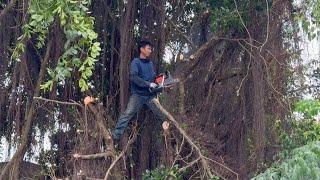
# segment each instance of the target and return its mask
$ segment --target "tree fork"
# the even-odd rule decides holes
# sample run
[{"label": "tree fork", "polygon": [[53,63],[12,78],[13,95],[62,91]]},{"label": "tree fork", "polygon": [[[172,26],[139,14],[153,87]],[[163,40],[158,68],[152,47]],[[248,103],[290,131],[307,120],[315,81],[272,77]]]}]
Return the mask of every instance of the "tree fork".
[{"label": "tree fork", "polygon": [[160,103],[157,99],[153,99],[154,104],[158,107],[163,114],[169,119],[177,129],[179,132],[183,137],[195,150],[198,155],[198,159],[194,162],[189,163],[188,167],[185,168],[187,168],[191,166],[196,162],[200,161],[201,164],[204,172],[205,174],[208,178],[213,178],[215,174],[216,175],[224,179],[219,173],[215,172],[211,169],[209,165],[209,161],[213,162],[218,165],[230,172],[238,177],[238,174],[229,168],[224,165],[209,158],[203,155],[200,148],[195,143],[189,135],[183,129],[171,114],[162,107]]}]

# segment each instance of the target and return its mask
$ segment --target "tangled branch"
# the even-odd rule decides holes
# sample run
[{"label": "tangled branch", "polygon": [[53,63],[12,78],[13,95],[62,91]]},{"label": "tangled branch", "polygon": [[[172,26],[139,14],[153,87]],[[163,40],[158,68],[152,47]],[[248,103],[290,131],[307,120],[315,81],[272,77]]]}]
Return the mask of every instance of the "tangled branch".
[{"label": "tangled branch", "polygon": [[162,107],[160,103],[157,99],[153,99],[152,101],[160,110],[173,124],[177,129],[179,132],[188,143],[188,144],[192,146],[196,152],[198,156],[198,158],[192,162],[190,163],[181,170],[183,170],[192,166],[198,162],[200,162],[202,166],[202,168],[204,172],[204,176],[208,177],[209,178],[213,178],[214,176],[215,175],[221,177],[222,177],[219,173],[214,171],[209,165],[209,161],[213,162],[218,165],[230,172],[236,175],[238,180],[238,175],[237,173],[226,166],[205,156],[203,154],[200,149],[195,143],[192,139],[183,129],[171,114]]}]

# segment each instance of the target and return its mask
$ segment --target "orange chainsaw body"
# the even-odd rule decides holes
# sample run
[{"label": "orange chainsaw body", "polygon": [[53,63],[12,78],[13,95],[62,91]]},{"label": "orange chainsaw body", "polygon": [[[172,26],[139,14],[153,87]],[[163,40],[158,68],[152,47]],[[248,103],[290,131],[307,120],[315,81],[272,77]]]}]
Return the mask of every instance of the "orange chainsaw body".
[{"label": "orange chainsaw body", "polygon": [[164,81],[165,77],[162,73],[161,75],[158,75],[155,79],[155,83],[159,85],[162,85]]}]

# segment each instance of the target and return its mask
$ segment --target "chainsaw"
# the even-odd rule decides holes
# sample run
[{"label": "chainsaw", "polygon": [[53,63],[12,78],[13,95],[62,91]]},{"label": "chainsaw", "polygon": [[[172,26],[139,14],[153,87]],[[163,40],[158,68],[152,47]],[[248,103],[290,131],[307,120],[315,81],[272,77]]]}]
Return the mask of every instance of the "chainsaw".
[{"label": "chainsaw", "polygon": [[166,73],[162,73],[157,76],[156,77],[154,83],[158,85],[154,88],[149,88],[149,91],[152,92],[162,92],[163,89],[172,87],[175,84],[179,82],[179,79],[177,78],[173,78],[170,73],[169,71],[164,72]]}]

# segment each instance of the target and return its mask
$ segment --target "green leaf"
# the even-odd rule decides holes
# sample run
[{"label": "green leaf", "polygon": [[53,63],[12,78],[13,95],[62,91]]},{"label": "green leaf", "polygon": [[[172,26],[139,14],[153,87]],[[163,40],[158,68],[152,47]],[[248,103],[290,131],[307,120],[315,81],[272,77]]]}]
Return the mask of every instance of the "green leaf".
[{"label": "green leaf", "polygon": [[79,87],[80,87],[82,92],[86,91],[87,89],[88,91],[88,86],[85,80],[81,78],[79,81]]},{"label": "green leaf", "polygon": [[47,90],[51,91],[53,86],[53,80],[50,80],[48,81],[44,84],[40,85],[40,89],[47,91]]},{"label": "green leaf", "polygon": [[85,73],[86,76],[89,77],[92,75],[92,70],[89,68],[87,68],[84,73]]},{"label": "green leaf", "polygon": [[76,67],[79,67],[81,65],[81,61],[80,58],[74,58],[73,57],[72,62]]},{"label": "green leaf", "polygon": [[43,16],[38,14],[35,14],[31,15],[31,18],[37,21],[37,22],[41,22],[39,21],[43,20]]}]

